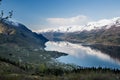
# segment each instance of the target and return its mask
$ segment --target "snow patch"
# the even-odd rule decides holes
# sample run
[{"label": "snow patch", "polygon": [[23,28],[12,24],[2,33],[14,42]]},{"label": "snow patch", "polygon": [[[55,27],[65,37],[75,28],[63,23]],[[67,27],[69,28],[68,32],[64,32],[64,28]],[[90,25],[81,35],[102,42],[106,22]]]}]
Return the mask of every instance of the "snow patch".
[{"label": "snow patch", "polygon": [[4,20],[5,23],[16,27],[19,27],[19,23],[14,20],[8,19],[9,20]]}]

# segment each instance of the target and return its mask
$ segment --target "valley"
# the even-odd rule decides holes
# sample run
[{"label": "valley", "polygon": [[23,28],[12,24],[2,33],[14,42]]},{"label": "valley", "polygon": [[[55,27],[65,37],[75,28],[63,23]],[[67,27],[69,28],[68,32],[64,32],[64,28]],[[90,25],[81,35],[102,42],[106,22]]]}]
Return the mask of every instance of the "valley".
[{"label": "valley", "polygon": [[[91,73],[87,76],[95,75],[97,76],[94,77],[89,77],[92,79],[99,78],[98,75],[101,75],[101,79],[103,79],[110,75],[115,75],[110,78],[115,79],[117,75],[118,77],[119,75],[119,60],[117,61],[114,60],[120,57],[116,56],[113,57],[115,58],[111,58],[113,56],[111,51],[110,56],[108,55],[110,54],[106,54],[100,53],[99,55],[98,54],[99,51],[94,50],[90,49],[93,48],[100,49],[98,46],[98,48],[94,46],[90,45],[83,45],[85,44],[80,45],[82,46],[73,44],[68,42],[63,42],[61,45],[61,42],[57,42],[63,40],[63,38],[54,39],[56,46],[52,47],[53,46],[45,45],[49,43],[47,39],[41,34],[38,34],[30,30],[25,26],[19,23],[8,21],[5,20],[4,22],[0,23],[0,68],[1,66],[2,70],[0,70],[0,79],[5,80],[10,80],[14,79],[15,80],[28,79],[35,80],[33,79],[42,80],[40,79],[48,80],[52,79],[53,80],[60,80],[64,78],[69,79],[79,79],[79,76],[82,76],[81,78],[86,79],[88,79],[88,77],[83,76],[85,72],[87,71],[89,73],[87,74]],[[93,52],[91,53],[96,55],[100,58],[102,57],[100,55],[106,56],[104,60],[108,59],[108,63],[110,66],[103,67],[102,65],[92,65],[87,63],[85,63],[91,60],[89,60],[90,58],[94,59],[93,58],[92,56],[86,58],[86,61],[84,61],[85,59],[82,60],[82,55],[85,56],[85,54],[90,54],[88,53],[83,53],[88,50],[87,49]],[[71,61],[70,58],[68,57],[70,52],[69,51],[73,52],[74,51],[71,47],[75,48],[75,53],[71,53],[74,55],[76,54],[80,55],[81,61],[86,65],[80,64],[75,64],[77,62],[79,62],[79,60],[76,61],[74,56],[74,60]],[[97,62],[105,63],[107,66],[106,62],[101,62],[100,59],[99,59],[96,58],[96,63],[100,64]],[[61,60],[67,59],[68,61],[68,63],[65,62],[60,60],[61,57]],[[91,48],[87,48],[83,46],[90,46]],[[66,50],[64,51],[60,50],[56,50],[59,48],[60,49]],[[105,71],[105,75],[104,77],[102,73]],[[59,37],[59,34],[55,34],[55,35]],[[76,62],[74,63],[69,63],[70,62],[71,62],[74,61]],[[96,74],[97,71],[100,74],[96,75]],[[119,55],[119,52],[115,54],[118,55]],[[115,63],[111,63],[111,59],[113,62]],[[69,47],[67,51],[67,46]],[[57,47],[57,46],[61,46],[62,47]],[[76,75],[77,76],[72,76],[72,75]],[[104,48],[103,51],[104,53]],[[80,53],[83,52],[82,54]],[[87,58],[88,58],[88,61],[87,60]]]},{"label": "valley", "polygon": [[120,80],[120,16],[120,11],[119,0],[79,0],[0,0],[0,80]]}]

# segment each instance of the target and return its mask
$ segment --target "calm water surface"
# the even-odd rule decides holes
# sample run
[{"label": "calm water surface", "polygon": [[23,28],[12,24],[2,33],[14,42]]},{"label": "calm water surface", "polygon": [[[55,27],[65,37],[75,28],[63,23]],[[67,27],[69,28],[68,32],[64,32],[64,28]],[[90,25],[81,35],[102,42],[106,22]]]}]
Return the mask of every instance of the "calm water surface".
[{"label": "calm water surface", "polygon": [[107,54],[103,53],[102,52],[98,50],[92,49],[89,47],[82,46],[81,44],[75,44],[68,42],[62,41],[58,42],[54,42],[50,41],[46,43],[46,46],[45,50],[51,51],[55,51],[67,53],[69,55],[65,56],[62,56],[56,59],[59,61],[65,63],[70,63],[85,67],[103,67],[112,68],[116,68],[120,69],[120,61],[117,59],[115,59],[111,57]]}]

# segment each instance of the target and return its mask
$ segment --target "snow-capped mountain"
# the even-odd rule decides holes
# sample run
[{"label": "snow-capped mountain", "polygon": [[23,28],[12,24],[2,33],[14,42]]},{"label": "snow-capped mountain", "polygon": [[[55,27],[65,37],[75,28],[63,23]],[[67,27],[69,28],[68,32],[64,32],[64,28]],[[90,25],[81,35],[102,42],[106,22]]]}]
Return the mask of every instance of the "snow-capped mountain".
[{"label": "snow-capped mountain", "polygon": [[118,18],[108,19],[110,20],[105,19],[95,22],[90,22],[87,24],[83,26],[79,26],[65,27],[61,27],[57,29],[51,29],[44,31],[46,30],[41,31],[41,32],[48,40],[55,41],[63,40],[65,41],[85,43],[93,43],[93,44],[95,43],[109,45],[120,45],[120,17],[116,17]]},{"label": "snow-capped mountain", "polygon": [[111,28],[112,25],[116,25],[116,27],[120,25],[120,17],[115,17],[117,18],[109,19],[104,19],[94,22],[89,22],[85,25],[80,26],[76,25],[72,26],[62,26],[58,28],[53,28],[41,30],[36,31],[39,33],[52,32],[64,32],[62,33],[67,32],[74,32],[87,30],[87,31],[99,29],[107,29]]}]

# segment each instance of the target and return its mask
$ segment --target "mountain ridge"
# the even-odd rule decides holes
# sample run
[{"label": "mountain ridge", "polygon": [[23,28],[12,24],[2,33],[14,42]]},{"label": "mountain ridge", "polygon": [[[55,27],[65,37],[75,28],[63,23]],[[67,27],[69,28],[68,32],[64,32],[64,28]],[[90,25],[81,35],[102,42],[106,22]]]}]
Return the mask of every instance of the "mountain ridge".
[{"label": "mountain ridge", "polygon": [[91,24],[90,23],[85,26],[83,30],[82,27],[80,31],[79,29],[76,31],[72,32],[66,31],[65,32],[58,30],[60,31],[55,31],[41,32],[41,34],[42,34],[48,39],[53,41],[60,40],[68,41],[73,42],[83,43],[96,44],[112,45],[118,45],[119,47],[120,43],[120,18],[118,17],[119,18],[114,18],[109,21],[110,20],[104,20],[98,21],[96,24],[95,22]]},{"label": "mountain ridge", "polygon": [[87,30],[87,31],[99,29],[105,28],[103,29],[107,29],[111,28],[109,27],[116,24],[119,25],[120,25],[120,17],[114,17],[116,18],[108,19],[103,19],[98,21],[88,22],[87,24],[83,25],[77,25],[67,26],[63,26],[56,28],[51,28],[40,30],[35,31],[38,33],[52,32],[59,32],[63,33],[68,32],[66,33],[73,32],[82,31]]},{"label": "mountain ridge", "polygon": [[44,47],[44,43],[49,40],[47,40],[47,39],[40,34],[38,35],[37,33],[33,32],[27,28],[27,27],[20,23],[16,23],[11,21],[6,20],[1,23],[0,24],[0,43],[6,43],[4,42],[9,43],[15,43],[19,45],[19,46],[22,45],[29,47],[32,45],[32,47],[37,48],[42,47],[43,48]]}]

